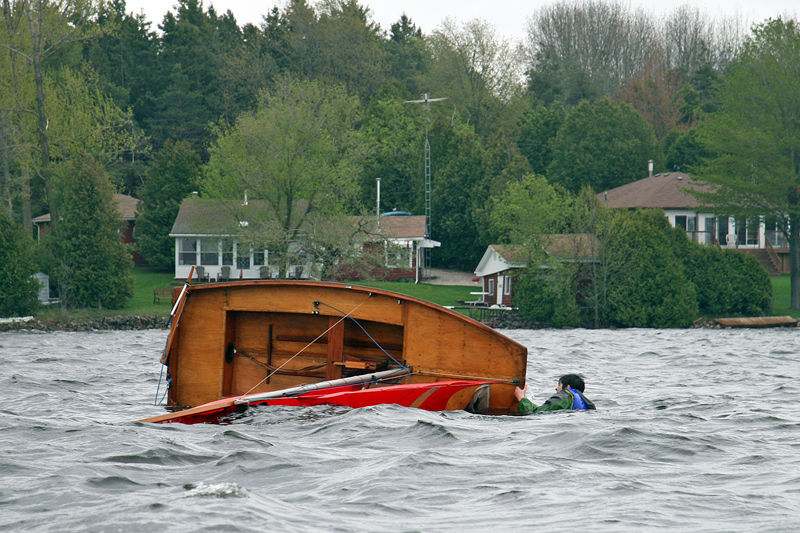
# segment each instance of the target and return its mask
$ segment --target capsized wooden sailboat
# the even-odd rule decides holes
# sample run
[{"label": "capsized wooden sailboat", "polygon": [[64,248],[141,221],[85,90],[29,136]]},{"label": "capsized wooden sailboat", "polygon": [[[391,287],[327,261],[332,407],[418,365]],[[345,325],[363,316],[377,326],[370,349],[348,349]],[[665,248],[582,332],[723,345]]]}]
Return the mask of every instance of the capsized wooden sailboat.
[{"label": "capsized wooden sailboat", "polygon": [[143,420],[149,422],[211,422],[252,405],[289,405],[300,406],[328,404],[358,407],[381,404],[394,404],[431,410],[468,410],[487,413],[509,413],[515,406],[514,387],[524,384],[528,349],[483,324],[433,303],[389,291],[340,283],[286,280],[247,280],[189,286],[176,290],[172,324],[162,360],[168,371],[167,405],[180,410]]}]

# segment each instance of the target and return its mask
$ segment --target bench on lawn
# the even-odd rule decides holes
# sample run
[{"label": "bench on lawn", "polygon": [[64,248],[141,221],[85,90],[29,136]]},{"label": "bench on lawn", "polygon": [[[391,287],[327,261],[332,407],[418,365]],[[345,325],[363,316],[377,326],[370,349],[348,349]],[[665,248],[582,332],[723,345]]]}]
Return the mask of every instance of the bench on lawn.
[{"label": "bench on lawn", "polygon": [[153,294],[154,292],[154,304],[158,304],[163,299],[167,299],[172,300],[173,289],[154,289]]}]

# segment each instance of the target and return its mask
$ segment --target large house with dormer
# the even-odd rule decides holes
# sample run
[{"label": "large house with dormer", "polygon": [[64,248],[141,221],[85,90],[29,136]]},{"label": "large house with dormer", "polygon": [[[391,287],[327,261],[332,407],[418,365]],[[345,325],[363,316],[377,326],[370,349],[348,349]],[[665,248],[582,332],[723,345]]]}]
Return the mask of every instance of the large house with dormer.
[{"label": "large house with dormer", "polygon": [[711,208],[705,206],[688,191],[708,189],[708,185],[680,171],[660,173],[595,195],[602,206],[613,208],[635,209],[640,208],[653,208],[662,209],[673,227],[681,227],[692,240],[703,244],[744,251],[754,254],[769,273],[774,275],[789,272],[788,245],[779,222],[762,217],[746,218],[735,218],[716,215]]}]

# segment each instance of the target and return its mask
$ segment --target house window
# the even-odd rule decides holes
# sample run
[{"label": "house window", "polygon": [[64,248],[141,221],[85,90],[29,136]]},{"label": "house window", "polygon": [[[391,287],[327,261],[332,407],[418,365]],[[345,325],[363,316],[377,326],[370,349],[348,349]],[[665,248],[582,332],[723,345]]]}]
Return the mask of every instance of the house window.
[{"label": "house window", "polygon": [[407,268],[411,266],[411,258],[410,249],[403,245],[388,243],[386,250],[386,266],[389,268]]},{"label": "house window", "polygon": [[234,252],[233,247],[233,242],[227,239],[222,241],[222,265],[229,266],[233,265]]},{"label": "house window", "polygon": [[179,265],[196,265],[197,254],[196,253],[198,241],[194,238],[184,238],[180,240],[179,259]]},{"label": "house window", "polygon": [[257,251],[254,251],[253,256],[253,266],[261,266],[266,265],[266,258],[267,256],[265,251],[261,250]]},{"label": "house window", "polygon": [[219,243],[217,239],[200,239],[201,259],[200,264],[206,266],[215,265],[219,265],[219,249],[218,251]]},{"label": "house window", "polygon": [[717,230],[717,238],[718,242],[722,245],[728,244],[729,221],[729,217],[719,217],[718,221]]},{"label": "house window", "polygon": [[250,269],[250,255],[239,255],[238,250],[237,252],[236,265],[237,269]]},{"label": "house window", "polygon": [[740,245],[758,245],[758,240],[759,222],[757,218],[754,218],[740,218],[736,219],[736,223],[737,243]]},{"label": "house window", "polygon": [[507,295],[511,295],[512,277],[510,276],[506,276],[504,282],[504,294]]},{"label": "house window", "polygon": [[495,294],[495,284],[496,280],[492,278],[488,280],[488,292],[490,296],[494,296]]},{"label": "house window", "polygon": [[687,216],[684,215],[674,216],[675,223],[675,227],[678,227],[684,229],[682,230],[687,230]]}]

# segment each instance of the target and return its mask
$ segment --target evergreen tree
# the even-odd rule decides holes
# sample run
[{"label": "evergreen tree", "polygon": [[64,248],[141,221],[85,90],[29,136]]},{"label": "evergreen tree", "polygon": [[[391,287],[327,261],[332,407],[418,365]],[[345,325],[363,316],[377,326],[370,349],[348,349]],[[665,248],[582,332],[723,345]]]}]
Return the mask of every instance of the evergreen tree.
[{"label": "evergreen tree", "polygon": [[560,104],[555,103],[548,106],[539,105],[534,109],[525,111],[518,119],[518,131],[517,144],[521,153],[526,157],[534,172],[538,174],[545,175],[552,160],[552,144],[565,118],[566,113]]},{"label": "evergreen tree", "polygon": [[90,155],[80,155],[62,167],[58,181],[59,196],[63,205],[62,220],[53,235],[54,255],[58,263],[56,276],[63,301],[74,307],[121,308],[133,294],[132,261],[130,251],[121,241],[119,211],[113,199],[113,188],[104,169]]},{"label": "evergreen tree", "polygon": [[552,161],[548,170],[548,178],[574,192],[585,186],[591,186],[596,192],[607,190],[639,179],[646,168],[647,161],[653,159],[660,163],[660,156],[652,126],[646,122],[634,108],[627,104],[616,104],[609,99],[603,98],[594,103],[582,102],[567,116],[552,145]]},{"label": "evergreen tree", "polygon": [[37,297],[39,290],[39,285],[36,279],[32,277],[36,270],[32,254],[33,242],[30,238],[26,236],[20,227],[14,223],[4,210],[0,210],[0,317],[9,317],[26,315],[35,310],[38,305]]},{"label": "evergreen tree", "polygon": [[662,212],[652,211],[633,212],[614,210],[610,223],[598,236],[603,244],[603,261],[607,266],[603,279],[596,279],[595,283],[602,283],[603,304],[601,308],[606,324],[613,327],[685,327],[699,314],[695,287],[685,273],[684,267],[669,240],[664,238],[664,234],[672,229]]},{"label": "evergreen tree", "polygon": [[470,126],[452,122],[447,118],[440,116],[431,122],[430,139],[432,158],[432,195],[431,238],[441,242],[442,246],[433,250],[433,263],[439,267],[472,270],[478,262],[488,243],[477,241],[476,236],[476,223],[474,216],[478,199],[476,194],[484,176],[484,150],[478,138]]},{"label": "evergreen tree", "polygon": [[[161,78],[164,87],[155,100],[155,108],[148,118],[147,127],[155,148],[160,149],[167,139],[188,141],[195,151],[202,154],[209,143],[212,135],[210,125],[221,117],[225,101],[218,92],[221,88],[219,82],[223,65],[227,62],[234,50],[241,45],[242,35],[229,13],[219,18],[213,8],[204,13],[202,2],[195,0],[182,0],[178,5],[176,14],[168,12],[160,27],[163,32],[159,56],[159,67],[155,75]],[[230,123],[236,117],[225,117]]]},{"label": "evergreen tree", "polygon": [[189,194],[198,188],[201,160],[185,140],[175,143],[168,141],[146,169],[146,181],[139,197],[142,201],[137,219],[137,230],[139,250],[147,260],[149,265],[167,271],[174,266],[174,241],[168,236],[183,200]]},{"label": "evergreen tree", "polygon": [[389,39],[386,45],[388,52],[388,75],[401,83],[410,94],[415,96],[424,92],[421,87],[421,78],[428,67],[429,58],[422,32],[407,15],[403,14],[399,20],[391,25]]}]

